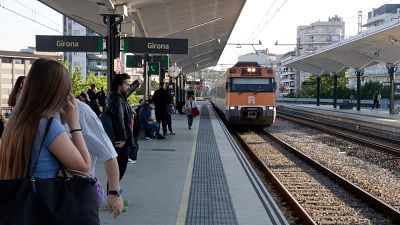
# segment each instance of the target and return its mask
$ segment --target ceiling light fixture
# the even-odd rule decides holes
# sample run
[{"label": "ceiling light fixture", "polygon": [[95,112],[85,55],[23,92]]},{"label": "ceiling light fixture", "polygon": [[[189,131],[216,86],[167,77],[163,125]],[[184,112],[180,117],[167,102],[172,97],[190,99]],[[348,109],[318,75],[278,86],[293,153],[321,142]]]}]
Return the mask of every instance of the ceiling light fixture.
[{"label": "ceiling light fixture", "polygon": [[197,64],[213,59],[211,57],[197,62],[195,63]]},{"label": "ceiling light fixture", "polygon": [[197,64],[197,67],[209,67],[207,66],[212,65],[212,63],[208,63],[200,66]]},{"label": "ceiling light fixture", "polygon": [[212,51],[208,51],[204,53],[202,53],[192,57],[192,59],[205,55],[213,52],[215,50],[210,50]]},{"label": "ceiling light fixture", "polygon": [[185,29],[188,31],[202,26],[203,26],[217,21],[223,18],[219,17],[217,18],[215,18],[209,21],[201,23],[202,24],[195,25]]},{"label": "ceiling light fixture", "polygon": [[210,39],[206,41],[199,43],[188,47],[191,48],[192,48],[205,44],[216,40],[216,38],[211,38],[213,39]]}]

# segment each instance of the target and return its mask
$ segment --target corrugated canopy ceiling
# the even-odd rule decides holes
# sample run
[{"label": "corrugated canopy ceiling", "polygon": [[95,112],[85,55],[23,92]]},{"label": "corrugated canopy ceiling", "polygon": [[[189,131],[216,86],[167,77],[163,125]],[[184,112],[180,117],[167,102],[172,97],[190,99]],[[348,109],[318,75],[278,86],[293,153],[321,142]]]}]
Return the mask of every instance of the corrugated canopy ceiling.
[{"label": "corrugated canopy ceiling", "polygon": [[[187,38],[189,41],[189,55],[171,55],[172,62],[176,62],[178,66],[183,67],[183,71],[187,73],[208,67],[216,65],[238,18],[246,0],[110,0],[115,5],[127,5],[129,14],[123,22],[129,22],[134,21],[139,31],[134,35],[138,37],[173,38]],[[105,0],[38,0],[43,3],[103,36],[106,36],[106,26],[103,22],[103,17],[100,13],[99,7],[105,6]],[[191,29],[190,28],[198,25],[198,27]]]},{"label": "corrugated canopy ceiling", "polygon": [[400,24],[397,20],[369,30],[344,40],[338,43],[333,44],[312,54],[298,57],[294,57],[282,62],[282,65],[302,70],[317,75],[324,73],[334,72],[338,72],[344,68],[352,68],[363,69],[366,67],[379,63],[387,63],[398,64],[400,61]]}]

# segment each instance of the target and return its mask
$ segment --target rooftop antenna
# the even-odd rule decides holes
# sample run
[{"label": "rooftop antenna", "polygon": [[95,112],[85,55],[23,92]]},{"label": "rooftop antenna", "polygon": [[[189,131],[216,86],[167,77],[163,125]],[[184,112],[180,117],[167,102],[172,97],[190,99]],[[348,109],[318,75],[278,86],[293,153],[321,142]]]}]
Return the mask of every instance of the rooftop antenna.
[{"label": "rooftop antenna", "polygon": [[362,11],[358,11],[358,34],[362,32]]}]

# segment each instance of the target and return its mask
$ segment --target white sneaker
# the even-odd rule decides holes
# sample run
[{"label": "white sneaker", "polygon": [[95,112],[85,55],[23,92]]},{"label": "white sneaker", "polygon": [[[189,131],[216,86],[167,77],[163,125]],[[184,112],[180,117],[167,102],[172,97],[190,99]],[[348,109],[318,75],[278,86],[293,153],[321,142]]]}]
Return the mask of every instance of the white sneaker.
[{"label": "white sneaker", "polygon": [[136,162],[136,160],[128,159],[128,163],[135,164]]}]

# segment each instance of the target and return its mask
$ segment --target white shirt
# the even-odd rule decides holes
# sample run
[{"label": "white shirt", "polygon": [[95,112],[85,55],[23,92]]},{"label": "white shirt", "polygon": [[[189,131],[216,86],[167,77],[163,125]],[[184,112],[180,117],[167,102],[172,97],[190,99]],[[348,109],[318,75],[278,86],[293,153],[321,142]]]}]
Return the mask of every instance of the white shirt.
[{"label": "white shirt", "polygon": [[[102,162],[115,158],[118,156],[115,149],[106,133],[100,120],[91,108],[87,104],[77,100],[75,100],[80,112],[79,115],[80,119],[79,122],[82,130],[82,134],[85,142],[87,146],[91,159],[92,166],[91,170],[93,176],[95,173],[95,169],[96,161],[98,160]],[[66,131],[69,135],[69,128],[67,124],[64,124]]]}]

